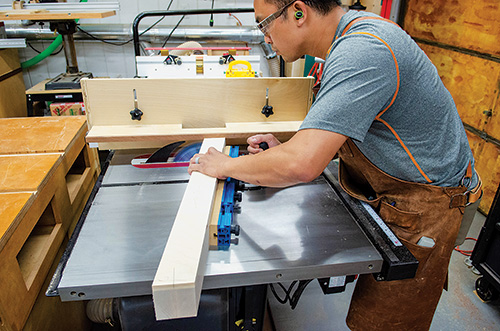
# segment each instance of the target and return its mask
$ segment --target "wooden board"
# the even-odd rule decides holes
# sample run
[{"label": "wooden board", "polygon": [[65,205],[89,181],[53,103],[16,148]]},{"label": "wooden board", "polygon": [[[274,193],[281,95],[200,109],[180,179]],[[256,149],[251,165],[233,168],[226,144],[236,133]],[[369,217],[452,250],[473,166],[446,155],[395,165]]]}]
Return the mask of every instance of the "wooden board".
[{"label": "wooden board", "polygon": [[204,138],[216,138],[220,137],[231,138],[246,138],[252,134],[273,132],[284,133],[295,133],[299,128],[302,121],[285,121],[283,122],[227,123],[226,127],[218,128],[184,128],[180,125],[159,125],[137,126],[126,125],[122,126],[94,126],[89,132],[86,138],[86,142],[94,142],[98,143],[105,142],[116,142],[161,141],[166,142],[184,140],[201,140]]},{"label": "wooden board", "polygon": [[[217,184],[213,204],[212,212],[210,217],[209,226],[209,245],[210,249],[214,249],[217,250],[218,246],[218,225],[219,217],[224,190],[225,180],[219,180]],[[229,155],[231,147],[227,145],[224,149],[224,154]]]},{"label": "wooden board", "polygon": [[91,11],[87,12],[83,11],[74,11],[68,12],[64,11],[48,11],[50,10],[38,11],[30,10],[18,10],[4,11],[0,12],[0,20],[26,20],[41,21],[64,20],[82,19],[89,18],[98,19],[112,16],[116,14],[115,10],[107,11]]},{"label": "wooden board", "polygon": [[72,148],[72,142],[85,135],[87,129],[85,116],[73,116],[69,117],[40,117],[22,118],[0,119],[0,154],[50,153],[57,152],[59,153],[64,152]]},{"label": "wooden board", "polygon": [[[312,100],[312,89],[313,78],[171,78],[167,79],[83,79],[81,82],[89,125],[91,129],[96,126],[136,126],[173,124],[180,125],[184,128],[223,128],[227,123],[301,121],[307,113]],[[134,107],[134,88],[137,94],[138,108],[145,113],[140,121],[131,119],[130,112]],[[266,101],[266,91],[269,87],[269,105],[273,106],[274,115],[267,118],[260,112]]]},{"label": "wooden board", "polygon": [[433,1],[423,0],[409,0],[406,5],[407,11],[404,20],[404,28],[411,36],[455,46],[493,55],[500,56],[500,43],[498,37],[500,34],[500,1],[473,1],[467,2],[467,5],[460,1],[437,0]]},{"label": "wooden board", "polygon": [[[216,179],[194,171],[191,176],[181,203],[153,282],[152,288],[155,312],[157,320],[197,316],[197,314],[208,250],[208,224],[211,214],[217,181]],[[214,147],[221,152],[225,145],[225,141],[222,137],[212,139],[205,139],[199,152],[205,153],[209,147]]]}]

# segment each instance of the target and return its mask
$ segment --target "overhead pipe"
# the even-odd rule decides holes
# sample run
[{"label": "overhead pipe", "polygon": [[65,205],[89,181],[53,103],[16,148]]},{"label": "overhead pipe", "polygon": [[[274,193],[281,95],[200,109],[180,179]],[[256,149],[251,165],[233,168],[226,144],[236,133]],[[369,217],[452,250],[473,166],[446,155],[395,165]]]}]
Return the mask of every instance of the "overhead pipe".
[{"label": "overhead pipe", "polygon": [[254,8],[224,8],[222,9],[206,9],[184,10],[172,10],[174,11],[166,10],[148,11],[138,14],[135,18],[133,22],[133,36],[134,48],[135,56],[140,56],[139,33],[139,24],[141,20],[147,17],[172,16],[190,15],[211,14],[245,13],[249,13],[254,12]]},{"label": "overhead pipe", "polygon": [[[170,42],[184,42],[189,40],[200,41],[227,42],[243,42],[251,44],[260,44],[264,42],[264,37],[260,31],[253,27],[215,27],[217,28],[188,26],[187,27],[177,28],[171,36]],[[83,25],[78,25],[85,31],[98,38],[108,41],[122,42],[131,39],[131,35],[129,25],[119,24],[93,24]],[[47,28],[40,29],[32,26],[28,27],[24,27],[20,25],[9,25],[6,30],[8,38],[24,38],[28,40],[54,40],[54,32]],[[152,29],[140,37],[140,41],[154,42],[158,43],[163,41],[171,32],[173,28],[164,26]],[[75,40],[96,40],[81,32],[78,31],[73,35]]]}]

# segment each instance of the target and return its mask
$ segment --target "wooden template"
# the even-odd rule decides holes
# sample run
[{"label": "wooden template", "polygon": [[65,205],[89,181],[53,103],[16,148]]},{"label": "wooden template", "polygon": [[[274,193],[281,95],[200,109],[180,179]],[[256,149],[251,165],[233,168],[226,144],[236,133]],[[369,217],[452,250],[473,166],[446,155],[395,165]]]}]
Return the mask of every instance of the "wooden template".
[{"label": "wooden template", "polygon": [[[151,148],[156,144],[161,146],[177,140],[200,140],[207,138],[224,137],[228,139],[245,139],[252,134],[269,132],[279,134],[288,134],[288,138],[296,132],[307,113],[312,101],[312,90],[313,78],[201,78],[135,79],[83,79],[81,83],[89,127],[89,132],[85,141],[92,143],[105,144],[106,148],[121,149],[146,143]],[[136,91],[138,107],[144,114],[140,121],[131,119],[130,111],[134,108],[134,90]],[[266,91],[268,91],[268,102],[273,108],[274,115],[266,117],[260,112],[266,103]]]},{"label": "wooden template", "polygon": [[[217,179],[205,175],[195,171],[191,176],[181,203],[156,274],[152,286],[154,306],[157,320],[197,316],[199,302],[208,253],[208,223],[210,219],[217,183]],[[221,152],[225,146],[225,139],[221,138],[204,139],[200,152],[205,153],[212,146]]]}]

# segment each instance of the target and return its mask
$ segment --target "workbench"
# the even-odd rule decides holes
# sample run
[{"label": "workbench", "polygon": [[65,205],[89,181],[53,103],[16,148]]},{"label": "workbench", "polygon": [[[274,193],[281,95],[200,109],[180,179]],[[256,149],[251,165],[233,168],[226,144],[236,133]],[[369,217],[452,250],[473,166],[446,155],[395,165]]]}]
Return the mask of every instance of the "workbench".
[{"label": "workbench", "polygon": [[[38,101],[45,102],[43,103],[50,102],[83,102],[82,89],[69,89],[47,90],[44,85],[49,82],[51,79],[46,79],[26,90],[27,116],[34,116],[34,103]],[[44,109],[45,108],[50,108],[45,105]]]},{"label": "workbench", "polygon": [[[39,294],[53,264],[77,222],[98,175],[100,169],[96,151],[89,149],[84,140],[87,129],[85,117],[34,118],[16,118],[0,120],[0,200],[0,318],[2,322],[2,329],[15,330],[26,328],[36,329],[39,322],[49,326],[58,320],[54,310],[68,311],[67,307],[83,309],[82,305],[62,305],[56,300],[47,300]],[[46,312],[30,316],[32,309]],[[72,323],[76,323],[84,319],[76,318]],[[46,314],[51,310],[55,315]]]}]

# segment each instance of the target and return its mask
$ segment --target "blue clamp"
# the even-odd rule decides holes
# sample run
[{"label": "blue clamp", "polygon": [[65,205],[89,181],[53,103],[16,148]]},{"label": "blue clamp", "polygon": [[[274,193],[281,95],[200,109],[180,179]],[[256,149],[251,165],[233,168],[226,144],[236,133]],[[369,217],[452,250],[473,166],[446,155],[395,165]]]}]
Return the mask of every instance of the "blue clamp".
[{"label": "blue clamp", "polygon": [[[234,208],[236,203],[237,202],[241,202],[241,193],[236,192],[239,185],[239,181],[228,177],[225,181],[221,205],[218,222],[218,231],[217,235],[218,241],[218,249],[228,249],[231,243],[231,234],[239,235],[239,225],[232,226]],[[231,146],[229,156],[234,158],[239,156],[239,146]]]}]

